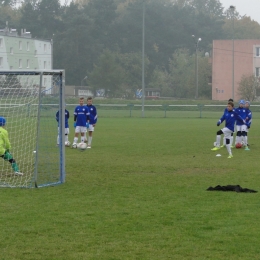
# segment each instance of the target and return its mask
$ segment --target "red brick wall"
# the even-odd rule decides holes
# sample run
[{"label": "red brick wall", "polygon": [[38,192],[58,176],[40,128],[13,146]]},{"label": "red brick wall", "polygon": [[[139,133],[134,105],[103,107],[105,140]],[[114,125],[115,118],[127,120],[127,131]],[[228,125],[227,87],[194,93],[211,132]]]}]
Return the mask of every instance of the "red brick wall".
[{"label": "red brick wall", "polygon": [[[213,40],[212,61],[212,100],[227,100],[232,97],[232,62],[233,58],[232,45],[232,40]],[[255,57],[255,46],[260,46],[260,40],[235,40],[234,43],[234,93],[235,101],[240,100],[237,92],[239,83],[243,74],[249,75],[253,74],[256,66],[260,67],[260,57]]]}]

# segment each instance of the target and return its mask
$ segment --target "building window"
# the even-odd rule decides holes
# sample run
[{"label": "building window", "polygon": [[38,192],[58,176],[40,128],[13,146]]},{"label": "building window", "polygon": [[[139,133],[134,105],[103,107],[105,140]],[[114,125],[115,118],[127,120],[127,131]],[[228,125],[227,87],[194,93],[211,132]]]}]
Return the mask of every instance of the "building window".
[{"label": "building window", "polygon": [[255,76],[258,77],[260,76],[260,68],[258,67],[254,68],[256,69]]},{"label": "building window", "polygon": [[44,61],[44,69],[46,69],[46,61]]},{"label": "building window", "polygon": [[44,45],[44,51],[46,54],[47,51],[47,47],[45,43]]},{"label": "building window", "polygon": [[3,40],[4,39],[0,38],[0,47],[3,47]]},{"label": "building window", "polygon": [[34,56],[38,55],[37,54],[37,50],[34,51]]},{"label": "building window", "polygon": [[10,54],[13,54],[13,47],[10,47]]},{"label": "building window", "polygon": [[27,45],[27,51],[29,51],[29,43],[28,41],[26,47]]},{"label": "building window", "polygon": [[4,66],[3,65],[3,57],[0,57],[0,67]]},{"label": "building window", "polygon": [[19,68],[22,68],[22,59],[19,59]]},{"label": "building window", "polygon": [[27,59],[27,68],[31,67],[30,66],[30,61],[31,60]]},{"label": "building window", "polygon": [[22,41],[19,41],[19,50],[22,50]]},{"label": "building window", "polygon": [[260,57],[260,47],[256,47],[256,56],[259,57]]}]

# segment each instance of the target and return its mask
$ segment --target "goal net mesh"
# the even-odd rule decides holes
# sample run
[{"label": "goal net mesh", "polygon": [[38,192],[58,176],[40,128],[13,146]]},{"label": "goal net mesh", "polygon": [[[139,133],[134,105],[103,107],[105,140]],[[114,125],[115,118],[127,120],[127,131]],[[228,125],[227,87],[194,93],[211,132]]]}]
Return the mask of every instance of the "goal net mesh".
[{"label": "goal net mesh", "polygon": [[[36,73],[32,72],[16,73],[11,71],[9,72],[0,72],[0,117],[6,118],[6,124],[4,128],[7,130],[11,146],[9,151],[19,168],[18,172],[23,174],[18,175],[11,162],[2,154],[0,154],[0,187],[37,187],[53,185],[61,183],[60,172],[60,149],[62,149],[62,145],[56,147],[57,133],[57,123],[55,118],[55,114],[59,109],[61,95],[60,94],[60,87],[62,83],[62,74],[57,72]],[[48,101],[51,97],[51,105],[48,105]],[[53,117],[45,116],[52,113]]]}]

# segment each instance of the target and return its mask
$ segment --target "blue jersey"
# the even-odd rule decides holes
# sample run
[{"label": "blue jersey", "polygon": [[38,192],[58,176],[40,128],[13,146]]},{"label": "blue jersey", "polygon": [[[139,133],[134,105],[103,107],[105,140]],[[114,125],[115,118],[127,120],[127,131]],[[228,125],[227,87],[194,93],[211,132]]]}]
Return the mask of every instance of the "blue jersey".
[{"label": "blue jersey", "polygon": [[97,120],[97,114],[96,107],[93,105],[87,105],[87,107],[89,111],[89,123],[92,124],[96,124]]},{"label": "blue jersey", "polygon": [[247,114],[246,118],[246,122],[247,126],[249,126],[250,128],[252,121],[252,113],[250,109],[246,109]]},{"label": "blue jersey", "polygon": [[[241,108],[239,107],[235,109],[238,114],[239,115],[240,115],[242,119],[245,119],[247,115],[246,109],[245,108]],[[236,124],[241,126],[242,125],[245,123],[239,119],[236,121]]]},{"label": "blue jersey", "polygon": [[76,126],[86,127],[87,119],[88,115],[89,117],[89,112],[87,106],[80,106],[80,105],[75,108],[74,117],[74,121],[76,121]]},{"label": "blue jersey", "polygon": [[[69,110],[68,112],[65,108],[65,128],[69,128],[69,125],[68,122],[70,114],[69,116]],[[56,116],[56,120],[58,123],[58,127],[59,125],[59,111],[57,111]]]},{"label": "blue jersey", "polygon": [[225,127],[226,127],[232,131],[233,133],[234,131],[234,127],[236,120],[241,120],[243,123],[243,121],[242,117],[238,114],[236,110],[228,111],[228,110],[226,111],[225,109],[223,116],[219,119],[218,123],[222,123],[225,119]]}]

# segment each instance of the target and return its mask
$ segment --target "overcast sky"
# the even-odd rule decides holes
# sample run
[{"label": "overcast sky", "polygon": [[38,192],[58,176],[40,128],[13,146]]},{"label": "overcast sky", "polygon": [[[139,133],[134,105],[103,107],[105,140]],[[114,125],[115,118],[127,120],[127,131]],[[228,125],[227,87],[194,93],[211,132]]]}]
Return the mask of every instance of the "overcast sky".
[{"label": "overcast sky", "polygon": [[239,12],[239,14],[243,16],[244,15],[250,16],[251,18],[259,23],[260,23],[260,0],[220,0],[220,1],[225,9],[229,8],[230,4],[231,5],[235,6],[237,11]]},{"label": "overcast sky", "polygon": [[[259,23],[260,23],[260,0],[220,0],[220,1],[225,9],[229,8],[231,6],[229,5],[234,5],[239,13],[239,14],[243,16],[244,15],[250,16],[251,18]],[[60,1],[63,5],[65,2],[65,0],[60,0]],[[72,1],[71,0],[67,0],[68,3]]]}]

